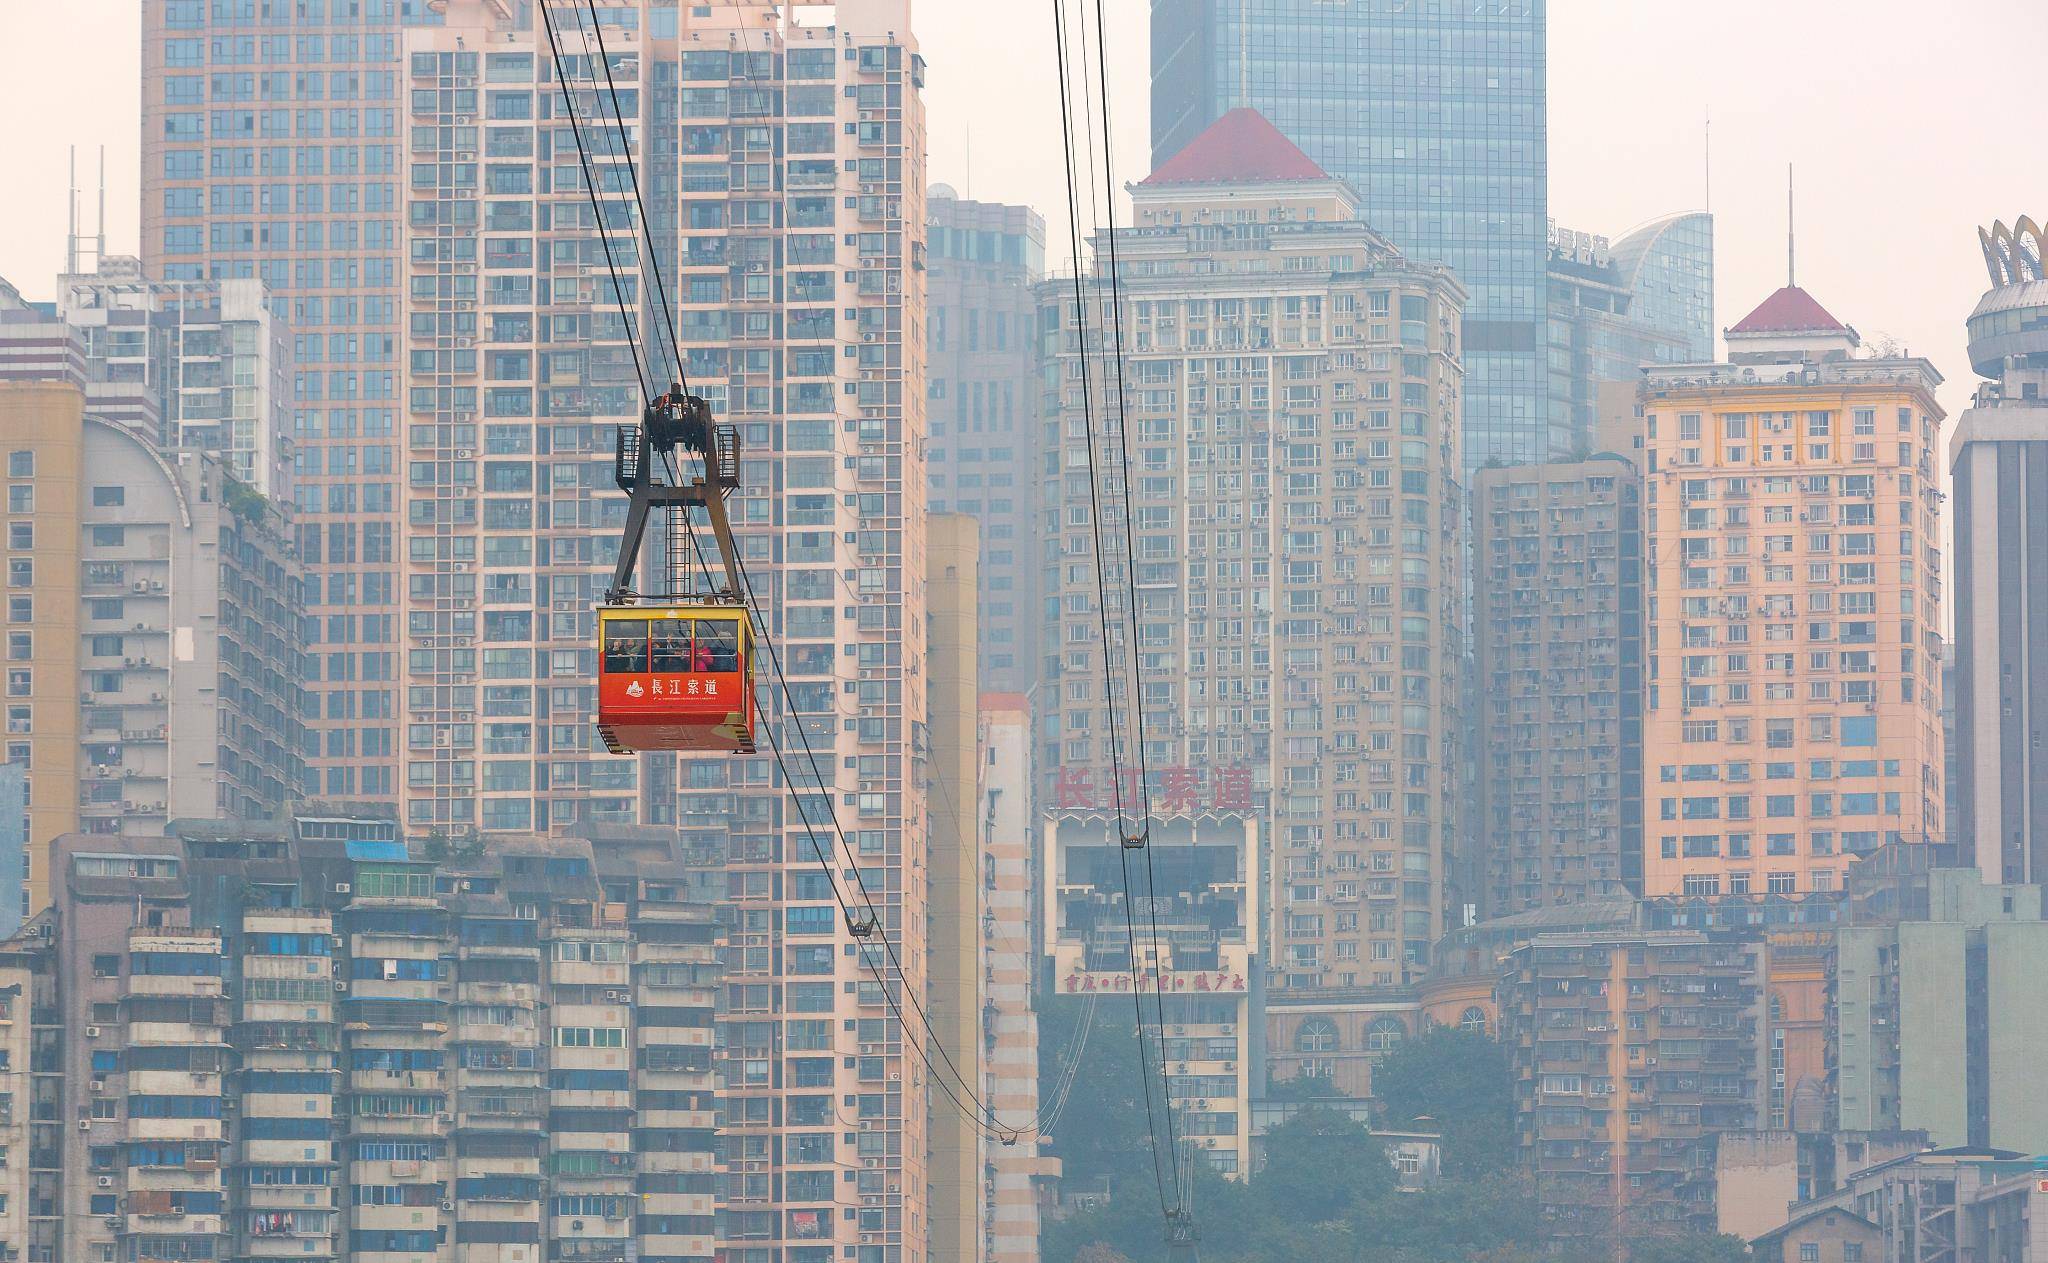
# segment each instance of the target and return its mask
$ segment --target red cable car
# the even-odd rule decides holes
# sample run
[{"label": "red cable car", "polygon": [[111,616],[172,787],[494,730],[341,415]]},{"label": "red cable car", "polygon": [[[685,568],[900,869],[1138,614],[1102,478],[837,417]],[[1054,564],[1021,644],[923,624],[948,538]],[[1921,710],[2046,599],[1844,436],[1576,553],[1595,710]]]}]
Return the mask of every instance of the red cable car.
[{"label": "red cable car", "polygon": [[[713,424],[707,403],[675,387],[649,404],[639,428],[620,428],[614,480],[631,498],[614,581],[599,612],[599,733],[612,754],[673,750],[697,753],[753,753],[756,699],[753,684],[754,636],[722,497],[739,484],[737,428]],[[669,510],[669,533],[660,594],[643,594],[630,587],[651,508]],[[698,545],[689,513],[703,509],[723,565],[724,584],[718,584]],[[702,460],[702,475],[686,479],[680,449]],[[694,555],[704,580],[694,580],[689,564]]]},{"label": "red cable car", "polygon": [[755,697],[748,669],[753,653],[751,621],[742,607],[690,604],[607,607],[600,611],[601,671],[599,686],[600,731],[610,751],[667,750],[706,752],[752,752]]}]

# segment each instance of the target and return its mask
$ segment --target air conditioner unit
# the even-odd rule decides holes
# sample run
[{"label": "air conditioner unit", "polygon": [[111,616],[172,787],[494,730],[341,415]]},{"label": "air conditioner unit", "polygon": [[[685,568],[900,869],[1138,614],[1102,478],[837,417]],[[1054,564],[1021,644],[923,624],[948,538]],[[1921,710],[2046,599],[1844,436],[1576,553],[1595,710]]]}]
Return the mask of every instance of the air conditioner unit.
[{"label": "air conditioner unit", "polygon": [[89,1039],[95,1039],[100,1037],[102,1029],[97,1026],[87,1026],[85,1029],[85,1036]]},{"label": "air conditioner unit", "polygon": [[97,1177],[96,1182],[97,1187],[105,1189],[113,1187],[113,1181],[112,1176],[102,1175]]},{"label": "air conditioner unit", "polygon": [[453,1200],[444,1200],[440,1202],[440,1209],[444,1211],[452,1211],[455,1209]]},{"label": "air conditioner unit", "polygon": [[346,981],[337,979],[334,983],[334,990],[338,993],[344,993],[348,991],[348,984]]},{"label": "air conditioner unit", "polygon": [[78,1129],[81,1131],[86,1131],[90,1129],[90,1120],[86,1118],[80,1118],[78,1121]]},{"label": "air conditioner unit", "polygon": [[351,893],[351,883],[341,882],[334,883],[333,892],[337,894],[347,894]]}]

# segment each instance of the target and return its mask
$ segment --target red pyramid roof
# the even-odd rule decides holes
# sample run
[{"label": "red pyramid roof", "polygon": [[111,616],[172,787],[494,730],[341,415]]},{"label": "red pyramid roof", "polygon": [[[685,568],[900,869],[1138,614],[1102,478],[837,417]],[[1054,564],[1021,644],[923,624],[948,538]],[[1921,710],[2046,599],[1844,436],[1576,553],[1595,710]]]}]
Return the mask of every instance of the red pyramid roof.
[{"label": "red pyramid roof", "polygon": [[1241,106],[1226,112],[1141,182],[1146,185],[1190,183],[1214,183],[1328,180],[1332,178],[1257,110]]},{"label": "red pyramid roof", "polygon": [[1847,327],[1834,317],[1803,289],[1790,285],[1778,289],[1727,332],[1734,334],[1763,334],[1825,331],[1830,332],[1847,332]]}]

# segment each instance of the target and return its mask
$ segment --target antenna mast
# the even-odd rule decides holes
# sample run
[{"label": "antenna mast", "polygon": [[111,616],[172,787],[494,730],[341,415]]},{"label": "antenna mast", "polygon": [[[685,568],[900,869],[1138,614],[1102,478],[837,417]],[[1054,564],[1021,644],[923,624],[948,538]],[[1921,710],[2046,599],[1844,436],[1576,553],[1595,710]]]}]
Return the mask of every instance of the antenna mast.
[{"label": "antenna mast", "polygon": [[76,176],[76,150],[74,145],[69,147],[67,189],[67,230],[65,271],[67,275],[76,273],[78,261],[77,234],[78,222],[78,206]]},{"label": "antenna mast", "polygon": [[1796,237],[1794,216],[1795,212],[1793,166],[1788,162],[1787,183],[1788,217],[1787,262],[1788,266],[1787,281],[1788,287],[1796,285],[1795,256]]}]

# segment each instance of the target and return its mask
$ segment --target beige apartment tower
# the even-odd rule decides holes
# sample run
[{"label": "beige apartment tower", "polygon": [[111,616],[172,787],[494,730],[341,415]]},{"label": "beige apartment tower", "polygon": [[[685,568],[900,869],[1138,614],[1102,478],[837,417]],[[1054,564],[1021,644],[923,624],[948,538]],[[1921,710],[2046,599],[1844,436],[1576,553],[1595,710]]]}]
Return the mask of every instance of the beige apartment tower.
[{"label": "beige apartment tower", "polygon": [[0,382],[0,474],[6,494],[6,732],[3,762],[25,765],[30,790],[25,915],[49,905],[49,847],[63,834],[109,835],[158,833],[169,819],[266,814],[283,808],[295,783],[299,726],[293,691],[299,656],[299,588],[283,513],[203,451],[163,451],[126,427],[83,416],[84,397],[75,383]]},{"label": "beige apartment tower", "polygon": [[[930,742],[929,947],[928,1009],[934,1032],[972,1092],[986,1100],[984,1017],[987,983],[982,963],[982,871],[977,843],[978,723],[977,655],[979,533],[975,519],[961,514],[931,514],[927,519]],[[989,1145],[982,1128],[986,1119],[945,1107],[934,1109],[930,1122],[930,1257],[976,1262],[983,1245],[982,1187]]]},{"label": "beige apartment tower", "polygon": [[[1464,790],[1447,771],[1459,765],[1467,525],[1461,477],[1459,328],[1464,291],[1445,268],[1408,259],[1358,218],[1358,200],[1256,113],[1231,111],[1133,189],[1136,222],[1119,236],[1126,406],[1119,406],[1104,274],[1085,277],[1085,359],[1071,281],[1040,286],[1043,379],[1042,578],[1048,611],[1039,751],[1052,811],[1088,811],[1111,805],[1113,736],[1122,736],[1125,772],[1139,765],[1133,712],[1141,706],[1156,810],[1254,813],[1267,823],[1272,897],[1264,955],[1274,985],[1295,988],[1398,985],[1419,980],[1445,921]],[[1113,678],[1140,680],[1140,695],[1120,698],[1116,735],[1105,710],[1096,550],[1107,573]],[[1104,519],[1093,520],[1089,448],[1091,426]]]},{"label": "beige apartment tower", "polygon": [[1467,889],[1487,918],[1567,904],[1616,899],[1641,888],[1642,483],[1632,461],[1603,453],[1581,462],[1485,468],[1477,472],[1474,496],[1474,631],[1477,702],[1478,807]]},{"label": "beige apartment tower", "polygon": [[1940,712],[1942,567],[1939,474],[1934,455],[1943,414],[1934,397],[1941,376],[1923,358],[1858,356],[1859,338],[1802,290],[1787,285],[1726,332],[1730,363],[1651,368],[1642,385],[1647,536],[1644,893],[1651,895],[1803,894],[1839,890],[1848,864],[1888,842],[1942,839],[1943,742]]},{"label": "beige apartment tower", "polygon": [[[691,387],[741,433],[744,483],[728,501],[741,555],[777,662],[762,662],[763,726],[781,744],[781,768],[763,737],[760,755],[678,760],[668,796],[687,844],[722,865],[730,933],[725,995],[718,1016],[726,1075],[722,1125],[727,1166],[719,1205],[724,1263],[937,1263],[932,1198],[933,1111],[954,1109],[926,1067],[950,1074],[908,997],[927,997],[934,972],[927,886],[936,871],[927,841],[933,746],[927,604],[923,73],[906,0],[853,0],[833,6],[748,1],[681,10],[675,267],[669,274]],[[856,941],[834,899],[834,886],[855,910],[878,909],[879,932]],[[663,803],[651,760],[647,800]]]}]

